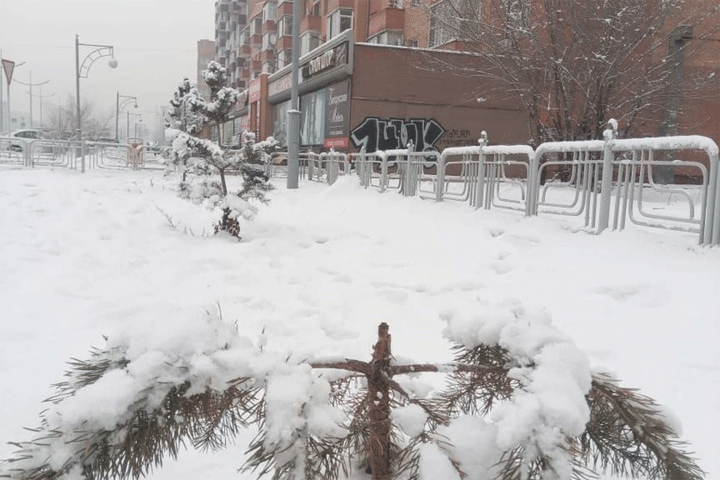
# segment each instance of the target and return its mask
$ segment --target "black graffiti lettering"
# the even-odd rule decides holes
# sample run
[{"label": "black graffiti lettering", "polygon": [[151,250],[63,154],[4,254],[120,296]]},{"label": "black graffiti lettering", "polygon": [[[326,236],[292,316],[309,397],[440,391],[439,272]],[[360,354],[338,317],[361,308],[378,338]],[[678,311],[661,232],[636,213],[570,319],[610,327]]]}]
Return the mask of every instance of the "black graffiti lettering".
[{"label": "black graffiti lettering", "polygon": [[421,151],[428,151],[427,146],[433,147],[432,149],[434,150],[434,145],[440,138],[444,134],[445,130],[434,120],[431,120],[425,124],[425,128],[423,132],[424,147]]},{"label": "black graffiti lettering", "polygon": [[364,149],[368,154],[378,150],[377,144],[378,140],[378,118],[368,117],[357,127],[351,132],[350,138],[354,146],[359,150]]},{"label": "black graffiti lettering", "polygon": [[415,151],[437,151],[435,145],[446,131],[437,121],[430,119],[412,119],[407,121],[398,119],[382,120],[376,117],[367,117],[361,124],[351,131],[350,139],[357,150],[365,148],[365,152],[370,153],[380,150],[402,149],[407,147],[408,143],[412,141]]}]

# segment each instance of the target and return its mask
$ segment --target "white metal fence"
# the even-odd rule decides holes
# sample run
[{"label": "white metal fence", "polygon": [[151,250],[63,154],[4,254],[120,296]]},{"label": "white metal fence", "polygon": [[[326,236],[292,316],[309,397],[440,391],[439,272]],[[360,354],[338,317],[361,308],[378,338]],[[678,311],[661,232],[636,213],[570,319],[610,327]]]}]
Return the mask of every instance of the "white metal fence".
[{"label": "white metal fence", "polygon": [[[406,149],[346,154],[334,152],[301,154],[299,175],[310,180],[334,183],[340,175],[356,174],[364,187],[442,201],[466,202],[475,209],[503,208],[522,212],[526,215],[555,214],[579,218],[586,229],[599,233],[608,228],[623,230],[629,222],[643,226],[696,232],[700,245],[720,245],[720,175],[717,144],[705,136],[681,136],[617,140],[615,130],[607,129],[604,140],[544,143],[535,150],[526,145],[488,145],[485,133],[476,146],[448,148],[440,152],[431,151],[415,152],[411,143]],[[62,167],[81,170],[105,168],[118,169],[163,169],[162,159],[130,145],[111,143],[20,139],[0,136],[0,164],[34,167],[39,166]],[[696,181],[694,185],[662,184],[655,179],[663,169],[691,174]],[[272,155],[265,167],[267,176],[273,176],[285,170],[283,155]],[[666,199],[667,205],[659,209],[658,198]]]},{"label": "white metal fence", "polygon": [[[555,214],[580,218],[586,229],[598,233],[608,228],[623,230],[629,222],[643,226],[679,230],[697,233],[700,245],[720,245],[720,174],[718,168],[718,146],[710,138],[698,136],[681,136],[617,140],[615,130],[607,129],[604,140],[544,143],[535,150],[526,145],[490,146],[484,134],[477,146],[447,148],[441,152],[414,152],[411,144],[407,149],[353,153],[306,154],[309,179],[333,184],[338,175],[354,173],[364,187],[442,201],[466,202],[476,209],[502,208],[520,211],[526,215]],[[697,181],[693,185],[661,184],[654,178],[661,169],[687,173]]]},{"label": "white metal fence", "polygon": [[108,142],[83,142],[37,139],[22,139],[14,137],[0,136],[0,164],[30,167],[61,167],[79,170],[83,172],[87,169],[159,169],[164,168],[158,155],[146,153],[142,148],[133,145]]}]

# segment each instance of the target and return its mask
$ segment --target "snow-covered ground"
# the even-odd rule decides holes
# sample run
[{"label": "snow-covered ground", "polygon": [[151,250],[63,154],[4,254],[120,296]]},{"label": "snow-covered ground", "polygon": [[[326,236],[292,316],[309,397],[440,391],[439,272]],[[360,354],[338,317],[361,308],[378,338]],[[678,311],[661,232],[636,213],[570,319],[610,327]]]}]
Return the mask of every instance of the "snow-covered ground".
[{"label": "snow-covered ground", "polygon": [[[355,178],[341,178],[333,187],[302,181],[298,190],[286,190],[281,178],[268,206],[261,206],[256,221],[243,223],[242,241],[211,234],[216,214],[175,197],[174,180],[163,178],[160,172],[31,170],[3,167],[0,174],[0,456],[7,459],[15,448],[6,442],[30,438],[23,427],[36,427],[43,400],[53,392],[50,385],[61,380],[69,358],[87,358],[90,346],[103,346],[103,335],[112,337],[131,331],[148,339],[176,336],[181,344],[187,320],[220,309],[226,322],[236,322],[241,333],[259,343],[264,328],[265,349],[369,359],[379,322],[389,322],[395,356],[421,362],[450,360],[441,314],[469,305],[498,304],[507,299],[547,310],[557,328],[566,333],[589,358],[593,369],[612,371],[628,386],[637,387],[670,409],[683,424],[682,438],[690,444],[709,480],[720,480],[720,452],[716,435],[720,425],[720,248],[698,248],[696,234],[634,228],[594,236],[578,230],[578,220],[551,216],[528,218],[511,211],[475,211],[463,204],[442,203],[361,189]],[[249,433],[234,447],[220,453],[188,452],[150,476],[154,479],[212,478],[216,480],[253,478],[238,472]]]}]

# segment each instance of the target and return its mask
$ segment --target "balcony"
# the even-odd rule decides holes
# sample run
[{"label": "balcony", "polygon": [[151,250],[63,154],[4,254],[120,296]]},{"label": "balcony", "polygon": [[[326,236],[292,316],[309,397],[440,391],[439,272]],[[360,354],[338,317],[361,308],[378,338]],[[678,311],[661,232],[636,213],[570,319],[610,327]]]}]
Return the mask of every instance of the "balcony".
[{"label": "balcony", "polygon": [[279,50],[291,49],[292,47],[292,37],[290,36],[281,36],[283,37],[279,37],[276,43],[276,49]]},{"label": "balcony", "polygon": [[369,27],[369,38],[385,30],[404,30],[404,22],[405,10],[401,9],[387,8],[376,13],[370,18]]},{"label": "balcony", "polygon": [[268,32],[268,31],[272,32],[276,31],[277,28],[276,23],[274,20],[269,20],[265,22],[264,22],[262,26],[263,32]]},{"label": "balcony", "polygon": [[291,16],[293,13],[293,5],[292,1],[283,1],[285,2],[279,4],[278,7],[277,14],[278,18],[289,15]]},{"label": "balcony", "polygon": [[266,50],[262,52],[261,51],[260,58],[261,62],[267,62],[274,61],[275,57],[275,55],[274,50]]},{"label": "balcony", "polygon": [[260,46],[262,43],[262,34],[258,33],[259,34],[252,35],[250,38],[250,42],[252,46]]},{"label": "balcony", "polygon": [[301,22],[300,29],[300,34],[309,31],[315,31],[320,32],[321,30],[322,18],[319,16],[308,16],[303,18]]},{"label": "balcony", "polygon": [[328,0],[328,4],[327,11],[329,13],[333,12],[339,8],[343,8],[354,9],[354,0]]}]

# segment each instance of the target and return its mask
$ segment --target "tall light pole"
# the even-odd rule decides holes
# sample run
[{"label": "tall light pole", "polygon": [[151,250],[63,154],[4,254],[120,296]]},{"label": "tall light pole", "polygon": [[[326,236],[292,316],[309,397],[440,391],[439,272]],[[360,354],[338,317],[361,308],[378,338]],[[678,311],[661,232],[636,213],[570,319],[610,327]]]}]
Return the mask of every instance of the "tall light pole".
[{"label": "tall light pole", "polygon": [[126,137],[130,139],[130,116],[133,116],[142,117],[142,115],[138,113],[132,113],[128,111],[127,113],[126,128]]},{"label": "tall light pole", "polygon": [[288,130],[288,148],[287,189],[298,189],[299,165],[300,131],[300,121],[301,113],[299,107],[298,89],[299,63],[299,49],[300,45],[299,35],[301,10],[300,5],[300,0],[293,0],[292,49],[291,86],[291,105],[287,114]]},{"label": "tall light pole", "polygon": [[33,86],[41,86],[49,83],[49,79],[43,82],[33,84],[32,79],[32,71],[29,71],[29,81],[26,83],[19,80],[16,80],[18,84],[24,85],[29,87],[29,101],[30,113],[29,111],[30,128],[33,128],[34,124],[33,123],[33,104],[32,100],[33,96],[32,90]]},{"label": "tall light pole", "polygon": [[[82,136],[81,109],[80,96],[80,78],[87,78],[91,65],[98,59],[107,56],[111,57],[108,64],[111,68],[116,68],[118,63],[114,56],[114,46],[98,44],[88,44],[80,43],[78,35],[76,33],[75,42],[76,85],[76,106],[77,128],[77,140],[80,146],[78,150],[81,156],[81,172],[85,172],[85,162],[83,149],[84,147]],[[80,46],[92,47],[94,48],[83,60],[80,64],[79,54]]]},{"label": "tall light pole", "polygon": [[44,123],[43,122],[43,116],[42,99],[44,98],[51,97],[55,96],[55,92],[47,95],[43,95],[42,92],[42,87],[40,87],[40,93],[38,96],[40,100],[39,104],[40,122],[40,128],[43,128]]},{"label": "tall light pole", "polygon": [[[134,108],[138,108],[137,97],[133,96],[128,96],[119,94],[119,92],[116,92],[116,117],[115,140],[119,144],[119,113],[122,108],[131,101],[134,101]],[[120,98],[123,98],[122,104],[121,106]]]}]

